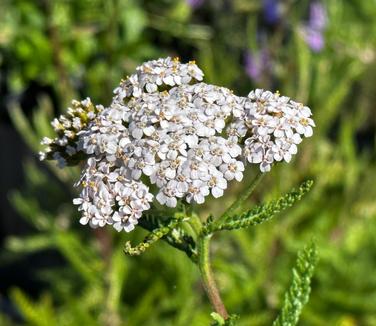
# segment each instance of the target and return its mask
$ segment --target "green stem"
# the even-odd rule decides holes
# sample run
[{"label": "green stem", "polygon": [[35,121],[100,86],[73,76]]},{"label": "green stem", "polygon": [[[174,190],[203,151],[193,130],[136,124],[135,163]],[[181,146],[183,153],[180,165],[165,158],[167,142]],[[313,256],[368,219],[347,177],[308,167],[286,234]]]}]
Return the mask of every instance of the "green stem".
[{"label": "green stem", "polygon": [[200,236],[198,242],[198,265],[201,275],[204,288],[213,307],[217,313],[221,315],[224,319],[228,319],[228,314],[226,309],[220,296],[220,294],[215,281],[213,273],[211,269],[209,248],[210,242],[210,236]]},{"label": "green stem", "polygon": [[[215,281],[210,262],[210,252],[209,248],[211,235],[205,235],[201,233],[197,240],[198,258],[198,265],[201,275],[204,288],[215,311],[226,320],[229,316],[221,298],[220,294]],[[258,173],[244,192],[216,221],[215,223],[220,223],[224,221],[240,207],[250,196],[264,175],[262,172],[258,172]]]},{"label": "green stem", "polygon": [[253,192],[254,190],[265,174],[260,171],[258,173],[249,185],[238,199],[234,201],[234,203],[217,219],[215,223],[220,223],[224,221],[236,211],[236,209],[240,207],[250,196]]}]

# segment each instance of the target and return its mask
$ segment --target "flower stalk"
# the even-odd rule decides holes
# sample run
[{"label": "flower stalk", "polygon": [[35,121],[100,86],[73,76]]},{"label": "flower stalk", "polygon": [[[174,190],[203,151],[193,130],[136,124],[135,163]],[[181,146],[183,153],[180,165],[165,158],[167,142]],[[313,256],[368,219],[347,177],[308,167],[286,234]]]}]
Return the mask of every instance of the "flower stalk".
[{"label": "flower stalk", "polygon": [[[229,316],[221,297],[212,271],[210,259],[210,246],[211,234],[207,234],[201,233],[198,239],[198,264],[204,288],[211,303],[216,312],[226,320]],[[240,197],[217,219],[215,223],[222,223],[244,203],[250,196],[264,175],[262,172],[258,172],[258,173]]]},{"label": "flower stalk", "polygon": [[215,281],[213,273],[211,268],[210,257],[210,243],[211,235],[206,235],[204,236],[200,236],[198,243],[198,265],[201,275],[203,285],[206,293],[214,309],[219,314],[225,319],[229,317],[228,313],[221,298],[218,288]]}]

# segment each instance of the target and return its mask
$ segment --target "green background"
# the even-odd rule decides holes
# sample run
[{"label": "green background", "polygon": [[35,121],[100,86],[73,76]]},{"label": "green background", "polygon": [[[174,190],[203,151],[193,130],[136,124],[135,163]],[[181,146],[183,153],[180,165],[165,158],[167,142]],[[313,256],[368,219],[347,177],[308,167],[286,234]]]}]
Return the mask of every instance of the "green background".
[{"label": "green background", "polygon": [[[1,158],[1,218],[2,238],[0,257],[0,325],[200,325],[209,325],[211,309],[200,285],[198,272],[185,255],[159,241],[141,257],[126,257],[121,251],[127,239],[136,244],[146,233],[142,230],[123,235],[112,231],[97,232],[78,224],[79,216],[71,202],[76,190],[71,187],[79,172],[75,169],[59,170],[53,166],[40,163],[36,156],[42,136],[52,135],[49,121],[68,106],[73,98],[91,97],[95,103],[110,104],[113,89],[143,61],[169,55],[179,56],[184,62],[194,58],[205,73],[205,81],[230,88],[241,96],[256,88],[271,89],[305,103],[311,108],[317,126],[313,137],[304,141],[292,163],[276,165],[259,186],[252,200],[272,199],[308,178],[315,180],[314,188],[298,205],[264,224],[251,229],[217,234],[212,242],[213,267],[228,310],[241,316],[238,325],[270,325],[277,314],[290,279],[297,251],[313,238],[317,241],[320,258],[313,280],[310,302],[304,309],[299,325],[376,325],[376,163],[375,159],[376,91],[376,1],[340,0],[323,1],[327,14],[327,25],[324,32],[325,46],[320,52],[311,51],[301,34],[309,14],[309,1],[283,1],[280,20],[274,24],[267,24],[261,0],[207,0],[197,9],[180,0],[137,1],[133,0],[58,0],[52,1],[1,0],[0,5],[0,98]],[[245,72],[244,57],[247,51],[258,52],[262,47],[270,52],[270,65],[258,80],[252,80]],[[220,213],[241,191],[241,184],[232,184],[224,200],[208,202],[201,210],[203,216]],[[19,146],[14,127],[31,151]],[[249,169],[244,180],[250,180],[257,170]]]}]

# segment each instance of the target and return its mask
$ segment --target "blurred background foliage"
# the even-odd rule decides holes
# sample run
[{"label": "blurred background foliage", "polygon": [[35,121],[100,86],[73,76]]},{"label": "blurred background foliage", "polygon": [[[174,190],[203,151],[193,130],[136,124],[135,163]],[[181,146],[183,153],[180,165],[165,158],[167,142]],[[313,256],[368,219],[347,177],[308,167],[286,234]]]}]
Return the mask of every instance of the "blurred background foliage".
[{"label": "blurred background foliage", "polygon": [[[376,158],[375,154],[376,96],[376,1],[340,0],[315,1],[303,0],[140,0],[1,0],[0,6],[0,143],[3,149],[1,157],[0,198],[1,247],[0,258],[0,325],[209,325],[211,309],[200,286],[197,270],[184,255],[160,242],[140,257],[126,257],[121,251],[127,239],[135,243],[145,234],[142,229],[125,235],[108,230],[94,231],[78,224],[78,215],[71,202],[76,190],[71,187],[79,172],[75,169],[58,171],[55,166],[40,163],[36,156],[42,136],[51,135],[50,120],[69,105],[71,99],[90,96],[93,101],[107,105],[118,82],[143,61],[169,55],[181,57],[183,61],[195,58],[206,75],[206,81],[231,88],[243,96],[256,87],[274,90],[308,104],[312,109],[317,126],[313,137],[305,141],[293,163],[277,165],[259,187],[252,201],[274,198],[306,178],[315,179],[313,191],[294,208],[267,223],[252,229],[218,234],[213,241],[214,268],[229,312],[240,314],[239,325],[270,325],[280,307],[298,249],[315,236],[320,253],[320,261],[315,273],[310,301],[303,311],[300,325],[376,325]],[[212,200],[202,210],[202,216],[219,212],[236,197],[242,186],[233,184],[222,206]],[[251,169],[245,179],[251,178],[255,171]]]}]

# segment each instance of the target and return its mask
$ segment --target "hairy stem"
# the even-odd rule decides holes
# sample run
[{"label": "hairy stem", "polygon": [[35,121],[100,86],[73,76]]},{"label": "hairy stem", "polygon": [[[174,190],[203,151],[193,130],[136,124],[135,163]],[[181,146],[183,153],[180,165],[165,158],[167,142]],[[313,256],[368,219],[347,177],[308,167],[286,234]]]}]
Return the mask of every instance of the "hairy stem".
[{"label": "hairy stem", "polygon": [[[206,235],[201,233],[198,238],[197,249],[198,247],[198,265],[201,275],[204,288],[215,311],[226,320],[229,316],[221,298],[219,291],[217,287],[211,267],[210,258],[210,243],[211,235]],[[258,173],[244,192],[217,220],[215,223],[220,223],[224,221],[240,207],[250,196],[265,173],[259,172]]]},{"label": "hairy stem", "polygon": [[224,319],[228,319],[228,314],[226,309],[220,296],[220,294],[215,281],[210,262],[210,254],[209,250],[210,240],[210,236],[200,236],[198,242],[198,265],[201,275],[204,288],[211,303],[216,312],[221,315]]}]

